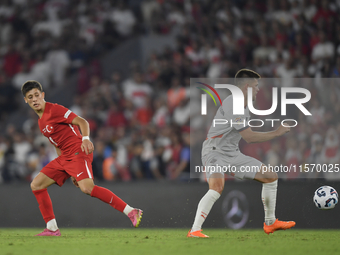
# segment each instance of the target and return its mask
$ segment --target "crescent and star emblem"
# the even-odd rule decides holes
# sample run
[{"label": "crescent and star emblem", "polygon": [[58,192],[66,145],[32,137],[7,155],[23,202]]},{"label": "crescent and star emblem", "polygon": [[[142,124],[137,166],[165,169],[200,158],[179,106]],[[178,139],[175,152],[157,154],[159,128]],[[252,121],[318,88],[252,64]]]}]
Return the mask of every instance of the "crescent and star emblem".
[{"label": "crescent and star emblem", "polygon": [[47,132],[51,133],[50,132],[52,131],[53,127],[51,125],[50,129],[51,127],[51,130],[48,129],[49,125],[46,125],[46,128]]}]

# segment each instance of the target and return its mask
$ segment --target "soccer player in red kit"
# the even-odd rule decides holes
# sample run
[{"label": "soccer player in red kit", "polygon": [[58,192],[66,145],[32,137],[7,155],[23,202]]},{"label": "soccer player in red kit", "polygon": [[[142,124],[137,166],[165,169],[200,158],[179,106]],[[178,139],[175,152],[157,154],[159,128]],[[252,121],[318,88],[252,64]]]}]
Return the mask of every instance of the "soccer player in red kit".
[{"label": "soccer player in red kit", "polygon": [[131,207],[108,189],[95,185],[93,180],[92,165],[94,147],[89,138],[90,131],[88,122],[61,105],[50,103],[44,100],[45,94],[40,83],[36,81],[26,81],[21,88],[26,103],[36,112],[39,117],[38,123],[41,133],[48,138],[51,143],[55,146],[58,156],[41,170],[31,183],[31,189],[38,202],[40,211],[47,225],[46,229],[36,236],[60,236],[60,232],[57,225],[50,197],[46,188],[55,183],[61,187],[70,176],[75,185],[84,193],[97,198],[110,205],[117,210],[127,215],[132,222],[134,227],[138,227],[142,217],[142,210]]}]

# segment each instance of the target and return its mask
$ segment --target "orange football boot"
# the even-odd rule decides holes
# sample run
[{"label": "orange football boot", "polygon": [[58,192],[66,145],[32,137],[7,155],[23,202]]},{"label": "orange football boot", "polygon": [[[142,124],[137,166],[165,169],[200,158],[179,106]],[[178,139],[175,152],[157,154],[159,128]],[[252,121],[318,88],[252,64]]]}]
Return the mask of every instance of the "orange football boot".
[{"label": "orange football boot", "polygon": [[278,230],[284,230],[289,229],[295,226],[297,224],[293,221],[279,221],[277,218],[276,221],[271,225],[267,226],[265,222],[263,228],[265,233],[269,235],[269,234],[274,232]]},{"label": "orange football boot", "polygon": [[200,232],[203,230],[199,230],[197,231],[191,232],[191,231],[190,229],[187,235],[187,237],[203,238],[208,238],[210,237],[204,234]]}]

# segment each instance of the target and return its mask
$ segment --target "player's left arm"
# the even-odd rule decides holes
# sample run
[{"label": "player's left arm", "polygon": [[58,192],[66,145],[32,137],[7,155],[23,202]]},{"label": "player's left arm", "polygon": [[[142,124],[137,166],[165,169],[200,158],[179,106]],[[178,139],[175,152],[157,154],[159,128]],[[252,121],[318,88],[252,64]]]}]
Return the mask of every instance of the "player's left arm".
[{"label": "player's left arm", "polygon": [[89,154],[93,152],[94,151],[94,147],[92,142],[89,139],[90,131],[89,124],[84,118],[77,116],[72,120],[72,124],[75,125],[79,126],[81,132],[83,137],[82,139],[82,143],[81,148],[84,153],[84,150],[86,154]]},{"label": "player's left arm", "polygon": [[280,136],[281,136],[290,131],[290,127],[286,127],[281,125],[276,130],[267,132],[257,132],[252,130],[251,127],[249,127],[239,132],[239,133],[242,137],[247,143],[258,143],[268,141]]}]

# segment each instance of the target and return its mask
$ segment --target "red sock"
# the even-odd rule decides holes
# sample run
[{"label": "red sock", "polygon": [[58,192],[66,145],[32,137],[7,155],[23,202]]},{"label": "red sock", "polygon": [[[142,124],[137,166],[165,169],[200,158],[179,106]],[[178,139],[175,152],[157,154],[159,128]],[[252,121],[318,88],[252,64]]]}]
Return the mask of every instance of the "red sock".
[{"label": "red sock", "polygon": [[91,193],[91,197],[95,197],[106,203],[107,203],[117,210],[121,212],[123,212],[124,209],[127,204],[112,192],[109,190],[105,188],[95,185]]},{"label": "red sock", "polygon": [[54,212],[53,211],[52,202],[46,188],[45,189],[37,190],[32,191],[36,198],[39,205],[39,208],[43,217],[46,223],[51,220],[55,218]]}]

